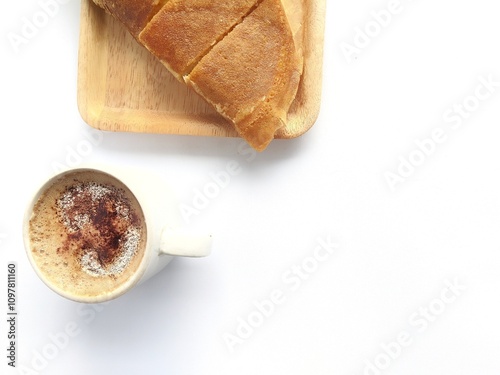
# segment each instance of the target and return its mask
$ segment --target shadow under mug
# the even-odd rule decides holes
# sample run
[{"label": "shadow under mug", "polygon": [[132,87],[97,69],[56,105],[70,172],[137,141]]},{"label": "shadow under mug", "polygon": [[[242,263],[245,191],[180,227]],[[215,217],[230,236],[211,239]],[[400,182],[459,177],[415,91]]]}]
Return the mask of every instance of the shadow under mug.
[{"label": "shadow under mug", "polygon": [[[31,199],[25,212],[23,224],[23,234],[26,253],[36,273],[47,286],[62,296],[81,303],[99,303],[117,298],[139,284],[145,281],[162,269],[176,256],[187,257],[203,257],[210,254],[212,243],[212,235],[195,235],[178,230],[178,218],[177,203],[167,183],[158,176],[140,170],[107,166],[86,166],[68,170],[58,174],[43,183]],[[55,208],[56,197],[80,184],[97,184],[101,186],[113,186],[133,200],[143,224],[142,242],[134,256],[134,261],[125,267],[120,274],[91,275],[78,268],[79,262],[76,254],[61,254],[62,241],[72,241],[69,236],[60,233],[63,226],[62,220],[54,213],[40,212],[40,203],[45,199],[51,199]],[[47,229],[37,231],[34,222],[46,222]]]}]

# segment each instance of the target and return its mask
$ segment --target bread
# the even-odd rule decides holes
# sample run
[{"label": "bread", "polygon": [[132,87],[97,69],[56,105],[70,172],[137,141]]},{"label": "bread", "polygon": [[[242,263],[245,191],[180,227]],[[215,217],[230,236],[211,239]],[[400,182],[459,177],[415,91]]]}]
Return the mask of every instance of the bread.
[{"label": "bread", "polygon": [[223,2],[216,2],[208,0],[93,0],[123,23],[133,36],[164,64],[178,80],[185,82],[217,110],[224,117],[233,123],[237,132],[255,149],[262,152],[272,140],[277,130],[285,125],[288,111],[297,91],[301,74],[301,63],[281,0],[234,0]]},{"label": "bread", "polygon": [[151,20],[139,36],[139,41],[169,69],[179,80],[193,68],[202,57],[253,9],[257,0],[214,1],[210,0],[170,0]]}]

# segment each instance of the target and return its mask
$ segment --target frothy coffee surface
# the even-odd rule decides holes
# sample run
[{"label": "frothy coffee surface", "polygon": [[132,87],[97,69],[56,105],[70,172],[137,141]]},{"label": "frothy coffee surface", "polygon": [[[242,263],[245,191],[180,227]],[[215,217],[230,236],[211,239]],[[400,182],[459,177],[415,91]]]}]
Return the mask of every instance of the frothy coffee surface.
[{"label": "frothy coffee surface", "polygon": [[34,207],[29,230],[32,255],[39,269],[55,287],[71,295],[89,297],[103,296],[113,291],[125,282],[138,268],[144,249],[146,232],[142,212],[136,198],[120,181],[104,173],[95,171],[73,172],[58,179],[40,196]]}]

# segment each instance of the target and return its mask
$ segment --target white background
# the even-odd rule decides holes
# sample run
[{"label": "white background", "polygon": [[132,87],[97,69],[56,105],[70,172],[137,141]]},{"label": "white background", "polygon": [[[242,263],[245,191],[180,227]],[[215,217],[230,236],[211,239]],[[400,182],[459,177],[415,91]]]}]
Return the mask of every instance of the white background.
[{"label": "white background", "polygon": [[[500,86],[485,100],[472,100],[480,77],[500,83],[500,28],[498,4],[491,0],[400,0],[399,11],[367,46],[357,50],[356,61],[349,63],[340,46],[343,41],[354,46],[357,30],[373,27],[371,12],[387,9],[389,1],[327,1],[322,108],[317,122],[309,132],[296,140],[277,141],[252,160],[237,150],[242,140],[175,136],[106,133],[80,161],[137,166],[168,179],[181,204],[191,205],[196,189],[207,187],[213,173],[221,172],[231,160],[240,164],[241,172],[189,222],[193,229],[211,231],[215,239],[213,254],[205,259],[175,259],[163,272],[125,296],[103,307],[81,306],[56,295],[37,278],[25,256],[21,233],[23,210],[36,186],[53,172],[53,163],[66,163],[69,154],[84,143],[91,131],[77,112],[76,89],[80,1],[69,0],[37,35],[15,50],[9,40],[9,33],[20,34],[24,17],[31,19],[41,8],[36,0],[5,2],[0,16],[2,124],[0,142],[2,174],[0,201],[0,283],[6,283],[8,261],[18,265],[18,324],[17,371],[7,367],[6,287],[0,287],[0,373],[38,374],[292,374],[339,375],[383,374],[496,374],[500,374],[500,146]],[[396,174],[402,158],[418,157],[416,141],[427,138],[443,128],[446,140],[391,190],[386,178],[387,171]],[[442,115],[465,100],[472,109],[456,130]],[[338,242],[338,248],[326,261],[311,262],[320,238]],[[269,299],[274,290],[284,295],[261,320],[254,302]],[[241,324],[251,316],[257,327],[236,345],[228,345],[225,336],[242,334]],[[291,271],[305,261],[307,280],[291,279]],[[454,294],[446,289],[449,282],[459,285]],[[59,337],[59,347],[53,346],[54,337]]]}]

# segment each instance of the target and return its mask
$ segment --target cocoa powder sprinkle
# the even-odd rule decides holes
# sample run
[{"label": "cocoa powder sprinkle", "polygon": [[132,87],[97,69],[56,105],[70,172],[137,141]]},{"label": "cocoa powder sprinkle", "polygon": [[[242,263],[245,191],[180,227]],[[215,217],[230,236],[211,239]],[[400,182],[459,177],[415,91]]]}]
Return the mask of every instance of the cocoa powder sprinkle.
[{"label": "cocoa powder sprinkle", "polygon": [[141,232],[140,219],[131,206],[131,202],[125,195],[124,191],[111,185],[102,184],[94,182],[77,182],[66,190],[57,200],[56,205],[59,219],[67,230],[68,239],[60,251],[76,251],[75,255],[84,271],[92,276],[117,276],[125,270],[137,252],[140,245]]}]

